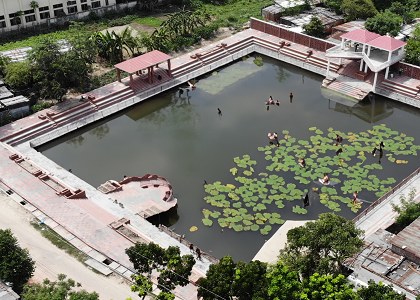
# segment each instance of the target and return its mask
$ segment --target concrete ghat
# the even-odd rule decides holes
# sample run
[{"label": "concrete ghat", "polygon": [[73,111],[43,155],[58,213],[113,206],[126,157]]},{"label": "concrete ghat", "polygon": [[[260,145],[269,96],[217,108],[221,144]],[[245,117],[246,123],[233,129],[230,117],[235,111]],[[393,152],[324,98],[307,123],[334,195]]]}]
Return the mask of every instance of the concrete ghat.
[{"label": "concrete ghat", "polygon": [[253,259],[253,262],[257,260],[271,264],[275,264],[278,259],[279,251],[285,248],[287,241],[287,232],[292,229],[298,227],[305,225],[305,223],[309,222],[312,220],[300,221],[292,221],[288,220],[283,224],[271,238],[267,241],[265,243],[255,256]]}]

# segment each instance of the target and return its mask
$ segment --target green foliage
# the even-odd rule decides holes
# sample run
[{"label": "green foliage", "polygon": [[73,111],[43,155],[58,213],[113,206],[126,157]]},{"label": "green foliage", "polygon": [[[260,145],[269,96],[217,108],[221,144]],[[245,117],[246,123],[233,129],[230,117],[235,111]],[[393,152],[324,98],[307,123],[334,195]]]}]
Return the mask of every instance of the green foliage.
[{"label": "green foliage", "polygon": [[74,288],[80,286],[80,284],[76,284],[75,280],[69,279],[66,280],[66,276],[63,274],[58,274],[58,281],[50,281],[49,279],[45,279],[41,284],[36,283],[34,284],[29,284],[24,287],[24,291],[22,295],[22,300],[99,300],[99,296],[96,292],[90,293],[84,290],[75,291]]},{"label": "green foliage", "polygon": [[32,106],[31,109],[33,113],[37,112],[50,107],[53,106],[53,103],[49,102],[46,102],[42,101]]},{"label": "green foliage", "polygon": [[343,0],[342,4],[341,5],[341,11],[345,14],[348,21],[360,19],[366,19],[370,17],[373,17],[377,12],[377,10],[374,5],[372,1],[373,0]]},{"label": "green foliage", "polygon": [[412,64],[420,66],[420,25],[418,24],[415,29],[412,36],[408,41],[406,47],[405,46],[406,54],[405,61]]},{"label": "green foliage", "polygon": [[[314,273],[303,284],[304,287],[301,293],[300,299],[305,300],[321,300],[325,299],[344,300],[360,300],[356,293],[348,282],[345,276],[341,274],[336,276],[329,274],[321,275],[317,273]],[[371,299],[370,297],[365,299]]]},{"label": "green foliage", "polygon": [[410,5],[405,5],[400,2],[393,2],[390,8],[389,7],[389,11],[401,17],[402,17],[404,23],[411,23],[414,17],[413,10],[414,12],[414,8],[409,6]]},{"label": "green foliage", "polygon": [[341,13],[341,7],[343,0],[325,0],[325,6],[333,10],[337,13]]},{"label": "green foliage", "polygon": [[406,299],[405,294],[400,294],[394,291],[392,287],[384,284],[382,282],[376,283],[372,280],[371,279],[368,283],[368,287],[361,287],[357,292],[361,299],[378,300],[404,300]]},{"label": "green foliage", "polygon": [[175,297],[172,293],[166,292],[162,291],[164,292],[160,292],[158,296],[157,295],[156,300],[174,300],[175,298]]},{"label": "green foliage", "polygon": [[351,256],[359,251],[363,244],[361,239],[362,231],[356,228],[353,222],[335,214],[331,213],[325,213],[320,215],[317,221],[307,223],[303,226],[292,229],[287,233],[288,242],[286,248],[280,251],[280,260],[293,270],[297,270],[306,278],[315,272],[322,274],[340,274],[342,270],[342,264],[346,258]]},{"label": "green foliage", "polygon": [[393,206],[394,211],[398,212],[399,216],[396,219],[395,223],[399,225],[400,227],[404,228],[409,225],[420,216],[420,202],[413,201],[415,197],[416,193],[416,189],[412,189],[409,193],[407,199],[403,194],[400,198],[401,204],[400,206],[394,205]]},{"label": "green foliage", "polygon": [[279,261],[278,263],[270,268],[267,273],[268,285],[268,294],[270,299],[277,300],[296,300],[300,299],[300,292],[302,288],[298,273],[294,271],[289,270],[289,268]]},{"label": "green foliage", "polygon": [[133,274],[132,277],[134,283],[131,287],[131,291],[138,293],[138,297],[142,297],[143,300],[153,289],[153,285],[149,278],[141,274]]},{"label": "green foliage", "polygon": [[375,32],[381,35],[386,35],[388,32],[392,36],[397,36],[402,26],[403,18],[398,15],[399,14],[394,13],[389,10],[385,10],[384,12],[381,12],[372,17],[367,19],[365,23],[365,28],[370,31]]},{"label": "green foliage", "polygon": [[314,16],[313,16],[308,24],[304,25],[303,28],[307,34],[312,36],[319,37],[323,37],[325,34],[325,29],[321,21],[318,17]]},{"label": "green foliage", "polygon": [[7,56],[0,55],[0,77],[4,76],[5,75],[5,71],[6,67],[10,62],[10,58],[6,57]]},{"label": "green foliage", "polygon": [[32,74],[32,67],[28,61],[24,61],[20,62],[11,63],[7,64],[5,68],[5,76],[4,80],[6,84],[10,85],[13,89],[18,90],[22,90],[27,88],[31,86],[33,81]]},{"label": "green foliage", "polygon": [[92,35],[90,40],[95,44],[98,50],[98,55],[113,64],[123,61],[124,57],[124,51],[132,56],[139,53],[139,49],[141,44],[139,39],[133,36],[131,30],[127,27],[119,35],[113,31],[98,32]]},{"label": "green foliage", "polygon": [[13,235],[10,229],[5,229],[7,230],[0,229],[0,280],[4,282],[10,282],[15,292],[19,293],[22,291],[23,287],[32,276],[35,269],[35,262],[31,258],[27,249],[22,249],[19,245],[17,239]]},{"label": "green foliage", "polygon": [[251,300],[252,299],[267,299],[268,280],[266,276],[267,270],[267,264],[259,261],[252,261],[248,263],[240,262],[234,263],[230,256],[225,256],[216,264],[210,266],[205,278],[200,278],[198,282],[198,297],[203,297],[204,300],[211,299],[215,299],[215,295],[222,295],[229,298],[236,297],[239,299]]},{"label": "green foliage", "polygon": [[146,273],[150,277],[153,270],[159,273],[158,280],[158,287],[166,291],[174,289],[177,285],[184,286],[188,284],[188,278],[191,274],[191,270],[195,263],[195,260],[192,255],[180,255],[180,251],[178,247],[171,246],[166,249],[161,248],[159,245],[152,243],[147,244],[143,243],[136,243],[135,245],[125,250],[138,274],[142,274]]}]

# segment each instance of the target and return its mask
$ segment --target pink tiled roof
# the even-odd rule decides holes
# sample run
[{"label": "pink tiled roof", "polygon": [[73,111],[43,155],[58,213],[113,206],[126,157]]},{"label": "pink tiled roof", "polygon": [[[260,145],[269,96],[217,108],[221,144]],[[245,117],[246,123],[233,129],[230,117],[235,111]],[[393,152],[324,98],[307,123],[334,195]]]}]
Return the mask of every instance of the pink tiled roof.
[{"label": "pink tiled roof", "polygon": [[377,38],[381,36],[380,35],[376,33],[371,32],[363,29],[357,29],[352,31],[351,31],[342,35],[341,38],[343,38],[354,41],[359,42],[365,44],[368,42]]},{"label": "pink tiled roof", "polygon": [[389,51],[393,51],[398,49],[404,46],[406,43],[402,41],[396,39],[389,36],[381,36],[377,38],[368,42],[367,44],[374,47],[384,50]]},{"label": "pink tiled roof", "polygon": [[118,69],[126,72],[131,74],[137,71],[145,69],[149,67],[165,61],[171,59],[171,56],[157,50],[152,51],[142,55],[125,61],[113,66]]}]

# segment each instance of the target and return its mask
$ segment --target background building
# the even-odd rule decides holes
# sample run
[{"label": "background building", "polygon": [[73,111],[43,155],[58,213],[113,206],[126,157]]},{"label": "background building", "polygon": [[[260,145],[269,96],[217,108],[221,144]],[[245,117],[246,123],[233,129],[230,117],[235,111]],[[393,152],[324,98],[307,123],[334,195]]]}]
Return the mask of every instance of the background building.
[{"label": "background building", "polygon": [[108,10],[117,10],[136,5],[137,0],[0,0],[0,33],[45,24],[47,25],[80,18],[88,16],[91,11],[101,14]]}]

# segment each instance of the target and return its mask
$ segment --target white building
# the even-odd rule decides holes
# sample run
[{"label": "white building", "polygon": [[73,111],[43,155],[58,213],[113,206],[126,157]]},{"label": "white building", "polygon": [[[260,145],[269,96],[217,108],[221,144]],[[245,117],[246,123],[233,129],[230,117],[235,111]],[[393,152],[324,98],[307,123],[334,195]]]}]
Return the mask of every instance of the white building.
[{"label": "white building", "polygon": [[122,9],[128,6],[134,6],[137,0],[0,0],[0,32],[10,31],[42,24],[51,24],[56,23],[63,19],[67,20],[80,18],[87,16],[92,10],[100,14],[107,10]]}]

